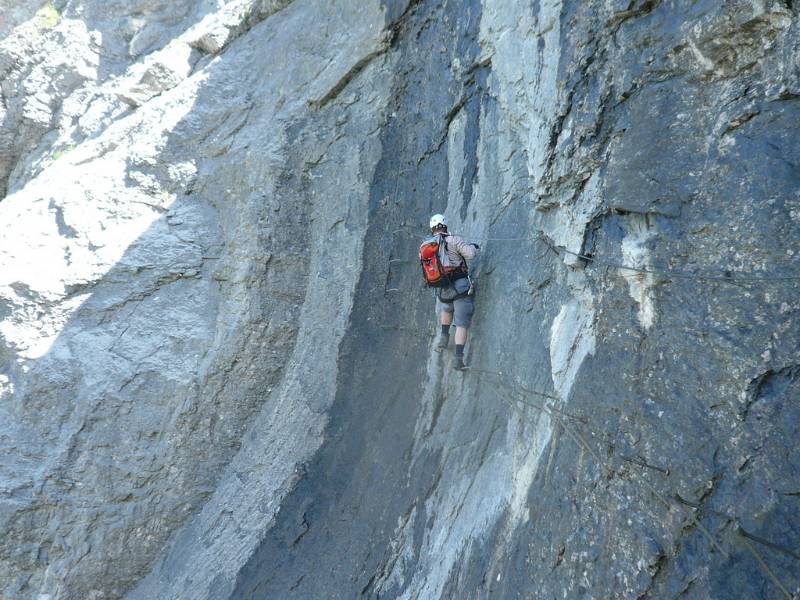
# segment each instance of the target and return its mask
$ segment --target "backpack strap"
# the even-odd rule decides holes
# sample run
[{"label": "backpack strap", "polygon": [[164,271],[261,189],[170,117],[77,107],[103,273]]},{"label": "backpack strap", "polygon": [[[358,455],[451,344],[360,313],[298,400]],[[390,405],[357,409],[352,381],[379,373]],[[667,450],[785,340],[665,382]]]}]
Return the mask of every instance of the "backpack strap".
[{"label": "backpack strap", "polygon": [[[461,259],[461,263],[454,267],[452,266],[446,267],[454,270],[453,273],[453,280],[466,276],[468,272],[468,266],[465,258],[459,255]],[[448,251],[447,238],[452,237],[452,234],[448,233],[444,235],[438,234],[440,237],[440,248],[443,243],[445,252],[446,254]],[[440,262],[444,268],[444,260]],[[464,274],[460,274],[462,270]]]}]

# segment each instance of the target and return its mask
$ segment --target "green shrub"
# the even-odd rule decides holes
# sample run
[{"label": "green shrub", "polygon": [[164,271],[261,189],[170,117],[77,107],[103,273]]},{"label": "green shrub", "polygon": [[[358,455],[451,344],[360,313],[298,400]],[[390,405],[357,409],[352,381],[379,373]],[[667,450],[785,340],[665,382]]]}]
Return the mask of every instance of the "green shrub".
[{"label": "green shrub", "polygon": [[34,17],[37,24],[41,29],[51,29],[58,25],[61,20],[61,14],[60,12],[51,1],[42,6],[37,12]]},{"label": "green shrub", "polygon": [[68,153],[74,150],[75,146],[70,145],[53,153],[52,157],[53,161],[57,161]]}]

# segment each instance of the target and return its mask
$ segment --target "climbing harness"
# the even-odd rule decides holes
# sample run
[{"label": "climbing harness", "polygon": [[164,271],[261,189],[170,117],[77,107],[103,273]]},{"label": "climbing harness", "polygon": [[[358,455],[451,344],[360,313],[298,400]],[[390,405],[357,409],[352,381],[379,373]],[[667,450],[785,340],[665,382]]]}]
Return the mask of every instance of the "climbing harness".
[{"label": "climbing harness", "polygon": [[[722,513],[717,513],[682,498],[676,493],[668,498],[646,479],[640,477],[632,479],[649,492],[668,510],[678,507],[684,510],[694,526],[723,557],[730,558],[729,553],[699,519],[702,514],[716,514],[734,525],[733,530],[744,547],[754,558],[759,566],[786,598],[792,600],[793,596],[769,566],[762,555],[751,542],[757,543],[800,561],[800,554],[750,533],[743,528],[738,518]],[[570,414],[555,407],[553,401],[562,402],[559,397],[516,384],[510,385],[502,372],[491,371],[472,367],[471,372],[496,376],[501,387],[513,393],[514,398],[507,398],[498,392],[498,396],[525,419],[530,419],[518,404],[530,407],[546,414],[567,433],[572,440],[594,458],[610,479],[615,473],[612,464],[598,453],[569,421],[581,423],[593,436],[605,438],[607,444],[611,445],[609,434],[601,435],[590,428],[590,420],[583,416]],[[543,234],[531,237],[510,237],[486,238],[486,242],[515,241],[538,241],[547,246],[540,259],[549,251],[558,256],[566,254],[596,265],[650,275],[659,275],[666,278],[729,283],[764,283],[794,281],[800,280],[800,275],[772,274],[761,275],[750,272],[725,270],[718,273],[695,273],[659,267],[640,267],[599,259],[592,256],[558,247]],[[620,456],[621,460],[641,468],[659,472],[667,478],[672,470],[650,464],[640,456]],[[531,400],[526,394],[541,397],[542,403]],[[401,258],[391,262],[403,262]]]},{"label": "climbing harness", "polygon": [[[668,510],[678,507],[684,510],[695,527],[723,557],[730,558],[729,552],[725,550],[715,536],[698,519],[703,514],[712,514],[725,519],[734,525],[733,530],[744,547],[754,558],[759,566],[786,598],[792,600],[793,596],[769,566],[762,555],[751,542],[757,543],[800,561],[800,554],[746,531],[737,517],[712,511],[682,498],[676,493],[668,498],[646,479],[640,477],[632,479],[649,492]],[[605,438],[610,445],[608,434],[602,436],[590,428],[590,420],[580,415],[573,415],[554,407],[553,401],[562,402],[559,397],[525,387],[518,384],[510,385],[502,372],[491,371],[472,367],[471,372],[496,376],[501,387],[513,393],[514,398],[507,398],[498,392],[498,396],[525,419],[529,417],[518,404],[530,407],[546,414],[567,433],[572,440],[594,458],[610,479],[616,473],[610,461],[605,459],[590,445],[586,439],[569,421],[581,423],[593,436]],[[660,267],[640,267],[601,259],[582,253],[559,248],[542,233],[536,236],[485,238],[486,242],[517,241],[538,241],[547,246],[540,259],[549,251],[558,256],[566,254],[596,265],[649,275],[659,275],[665,278],[728,283],[765,283],[795,281],[800,280],[800,275],[788,274],[759,274],[755,272],[724,270],[717,273],[696,273]],[[659,472],[666,477],[671,474],[671,469],[651,465],[640,456],[620,456],[621,460],[641,468]],[[531,400],[526,394],[541,397],[542,403]],[[403,262],[401,258],[391,262]]]}]

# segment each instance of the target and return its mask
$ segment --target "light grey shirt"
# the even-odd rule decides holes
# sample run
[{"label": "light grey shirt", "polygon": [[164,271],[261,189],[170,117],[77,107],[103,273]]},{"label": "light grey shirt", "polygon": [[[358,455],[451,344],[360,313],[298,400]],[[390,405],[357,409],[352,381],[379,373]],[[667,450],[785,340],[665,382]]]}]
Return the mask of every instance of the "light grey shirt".
[{"label": "light grey shirt", "polygon": [[473,259],[478,255],[479,251],[475,246],[466,242],[462,237],[456,235],[448,234],[445,237],[446,248],[447,250],[442,258],[443,267],[457,267],[463,265],[466,259]]}]

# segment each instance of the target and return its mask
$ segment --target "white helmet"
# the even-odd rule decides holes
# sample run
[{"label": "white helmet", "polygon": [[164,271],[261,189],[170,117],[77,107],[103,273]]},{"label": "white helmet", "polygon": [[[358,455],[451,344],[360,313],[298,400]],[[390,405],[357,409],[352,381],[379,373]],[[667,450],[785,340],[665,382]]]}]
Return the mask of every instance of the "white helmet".
[{"label": "white helmet", "polygon": [[430,229],[434,229],[434,228],[442,226],[445,228],[447,227],[447,221],[444,215],[440,214],[436,214],[431,217],[430,222]]}]

